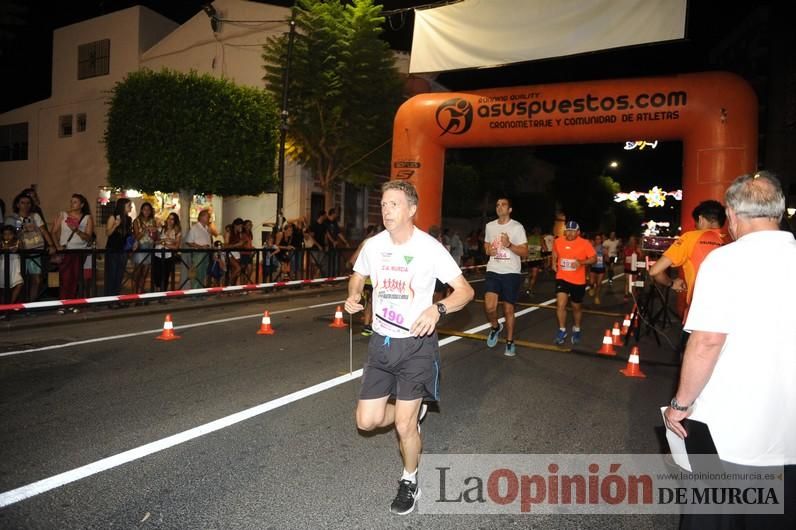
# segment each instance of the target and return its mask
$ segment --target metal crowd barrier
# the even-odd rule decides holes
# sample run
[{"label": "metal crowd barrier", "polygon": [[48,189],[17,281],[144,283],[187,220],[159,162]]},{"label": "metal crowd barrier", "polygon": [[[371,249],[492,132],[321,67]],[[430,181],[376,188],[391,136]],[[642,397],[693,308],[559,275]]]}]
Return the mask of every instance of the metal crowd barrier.
[{"label": "metal crowd barrier", "polygon": [[[87,298],[103,295],[133,294],[249,284],[277,281],[307,280],[338,276],[348,272],[348,261],[354,250],[350,248],[325,250],[300,248],[290,251],[289,260],[279,259],[283,251],[275,255],[267,248],[217,248],[211,249],[180,248],[176,250],[162,249],[140,249],[133,251],[118,251],[94,248],[63,250],[52,255],[46,250],[0,250],[0,303],[62,299],[62,278],[74,283],[73,298]],[[23,280],[15,301],[12,285],[18,279],[16,270]],[[109,285],[114,266],[121,277]],[[143,288],[136,289],[134,280],[138,277]],[[218,265],[217,274],[213,264],[223,262],[224,266]]]}]

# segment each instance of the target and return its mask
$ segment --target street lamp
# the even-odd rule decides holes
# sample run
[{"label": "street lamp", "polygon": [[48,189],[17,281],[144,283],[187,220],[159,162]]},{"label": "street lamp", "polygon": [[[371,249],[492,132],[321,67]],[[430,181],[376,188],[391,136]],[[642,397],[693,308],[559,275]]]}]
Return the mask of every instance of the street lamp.
[{"label": "street lamp", "polygon": [[613,169],[615,169],[619,167],[619,162],[615,160],[614,160],[609,163],[609,167]]}]

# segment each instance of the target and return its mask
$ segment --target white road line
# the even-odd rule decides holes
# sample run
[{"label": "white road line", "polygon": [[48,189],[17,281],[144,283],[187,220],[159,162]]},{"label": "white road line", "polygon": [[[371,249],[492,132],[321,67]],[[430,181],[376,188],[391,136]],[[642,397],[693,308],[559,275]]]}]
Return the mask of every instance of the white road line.
[{"label": "white road line", "polygon": [[361,376],[362,368],[354,372],[338,377],[222,418],[142,446],[105,458],[84,466],[0,494],[0,508],[4,507],[81,479],[130,462],[227,427],[355,379]]},{"label": "white road line", "polygon": [[[0,494],[0,508],[10,505],[62,486],[139,459],[230,426],[361,377],[363,370],[359,369],[351,373],[331,379],[304,389],[182,432],[94,462],[74,469]],[[181,327],[186,328],[211,323],[218,323],[260,316],[259,314],[212,321],[201,324],[190,324]],[[274,314],[292,312],[307,308],[315,308],[338,304],[341,302],[332,302],[274,312]],[[462,337],[448,337],[439,342],[440,347],[462,339]],[[465,333],[474,333],[488,328],[491,324],[487,323],[465,331]],[[537,306],[518,311],[514,316],[520,316],[538,310]],[[113,339],[109,337],[70,343],[72,345]],[[144,334],[152,331],[115,336],[119,338]],[[555,302],[554,298],[540,304],[545,305]]]},{"label": "white road line", "polygon": [[[66,348],[73,346],[114,340],[162,332],[162,329],[158,329],[142,331],[124,334],[100,337],[35,348],[0,353],[0,357],[3,357],[28,353]],[[174,330],[185,329],[202,326],[229,322],[257,317],[262,317],[262,312],[250,315],[246,315],[177,326],[174,326]],[[283,314],[307,309],[311,309],[340,304],[344,303],[344,301],[340,301],[317,304],[282,310],[275,311],[271,313],[272,315]]]}]

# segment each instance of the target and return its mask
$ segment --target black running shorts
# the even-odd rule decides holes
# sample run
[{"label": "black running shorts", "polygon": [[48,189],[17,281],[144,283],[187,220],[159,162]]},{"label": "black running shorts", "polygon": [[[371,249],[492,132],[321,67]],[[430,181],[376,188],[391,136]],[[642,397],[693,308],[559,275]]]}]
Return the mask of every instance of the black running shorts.
[{"label": "black running shorts", "polygon": [[581,304],[585,295],[586,285],[578,285],[558,279],[556,282],[556,286],[555,293],[564,293],[569,295],[571,302]]},{"label": "black running shorts", "polygon": [[409,401],[422,398],[427,401],[437,401],[439,397],[440,359],[437,333],[423,337],[397,338],[390,338],[374,333],[370,339],[368,347],[368,357],[365,363],[359,399],[376,399],[388,396],[395,399]]}]

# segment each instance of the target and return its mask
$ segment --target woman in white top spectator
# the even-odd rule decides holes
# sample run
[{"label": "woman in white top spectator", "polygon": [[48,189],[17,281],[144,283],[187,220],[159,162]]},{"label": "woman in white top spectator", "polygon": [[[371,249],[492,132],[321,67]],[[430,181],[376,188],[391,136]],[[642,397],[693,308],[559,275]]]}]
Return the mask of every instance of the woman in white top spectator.
[{"label": "woman in white top spectator", "polygon": [[[70,201],[70,206],[68,210],[60,213],[53,223],[53,238],[58,242],[57,247],[59,251],[86,249],[93,240],[94,232],[94,222],[90,213],[89,204],[85,197],[79,194],[73,194]],[[85,253],[73,252],[62,253],[59,271],[60,299],[73,299],[77,297],[80,278],[85,257]],[[68,308],[73,312],[78,312],[77,308]],[[59,313],[63,314],[66,310],[62,308]]]}]

